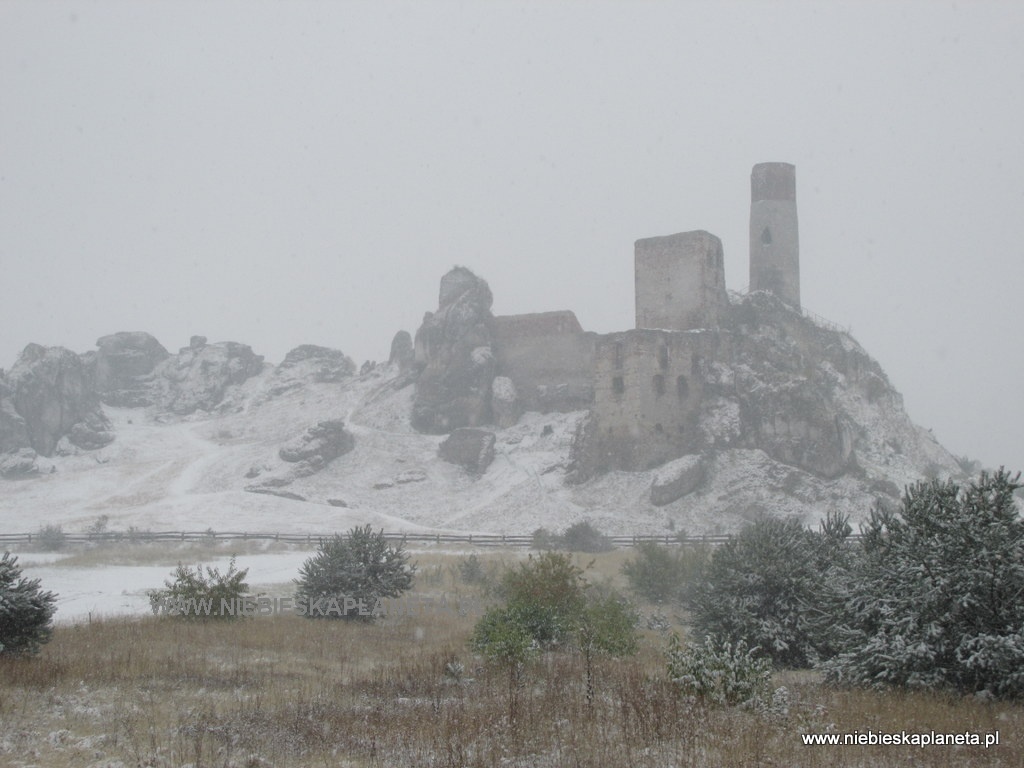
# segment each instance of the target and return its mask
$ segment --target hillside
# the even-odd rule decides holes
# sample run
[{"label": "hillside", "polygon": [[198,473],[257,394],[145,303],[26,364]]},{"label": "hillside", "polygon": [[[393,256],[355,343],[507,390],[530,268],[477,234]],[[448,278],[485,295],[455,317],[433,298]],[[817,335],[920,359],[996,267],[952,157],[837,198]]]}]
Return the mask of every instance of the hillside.
[{"label": "hillside", "polygon": [[[310,348],[278,366],[254,360],[242,345],[205,345],[207,362],[192,348],[162,359],[151,368],[116,384],[117,399],[101,388],[100,399],[134,405],[85,404],[83,412],[110,439],[78,446],[61,437],[51,455],[21,447],[9,448],[6,477],[0,481],[0,529],[27,532],[49,523],[80,531],[107,514],[111,528],[324,532],[366,523],[392,530],[441,530],[467,532],[528,533],[539,527],[557,529],[586,518],[608,533],[729,533],[758,514],[799,515],[811,524],[832,509],[861,520],[877,501],[895,501],[904,486],[928,474],[953,475],[959,471],[953,457],[907,417],[899,397],[884,378],[870,374],[878,391],[869,397],[862,377],[854,382],[823,355],[799,381],[827,381],[828,401],[848,425],[854,461],[834,478],[782,461],[741,438],[740,403],[723,395],[707,398],[700,425],[710,439],[700,455],[701,475],[691,491],[660,507],[651,502],[651,484],[678,470],[679,461],[644,471],[607,470],[577,484],[566,483],[575,439],[588,412],[524,412],[511,427],[487,426],[495,434],[494,461],[479,475],[437,457],[444,435],[419,434],[409,423],[416,389],[415,376],[398,360],[359,371],[339,352]],[[307,473],[281,458],[281,448],[321,422],[341,420],[355,447]],[[11,445],[16,380],[29,376],[23,359],[0,382],[7,422],[0,425]],[[818,329],[822,336],[862,362],[861,371],[878,367],[852,338],[838,330]],[[248,373],[231,381],[232,355],[244,353]],[[714,375],[756,375],[750,359]],[[772,386],[785,391],[797,380],[778,370]],[[222,389],[211,385],[215,369],[210,358],[223,362]],[[61,355],[34,346],[29,357],[36,361]],[[95,380],[86,353],[84,381]],[[744,337],[750,340],[768,332],[762,327]]]}]

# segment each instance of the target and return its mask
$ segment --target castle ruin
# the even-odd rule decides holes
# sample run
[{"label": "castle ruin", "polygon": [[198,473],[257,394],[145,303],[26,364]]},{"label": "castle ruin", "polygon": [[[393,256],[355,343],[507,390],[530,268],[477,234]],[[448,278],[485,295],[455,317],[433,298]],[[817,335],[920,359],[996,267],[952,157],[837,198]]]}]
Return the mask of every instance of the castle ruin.
[{"label": "castle ruin", "polygon": [[[641,470],[711,447],[700,425],[702,413],[715,398],[736,396],[732,362],[750,349],[735,331],[760,310],[740,309],[726,291],[722,242],[715,235],[700,230],[637,240],[635,244],[635,329],[602,335],[585,332],[571,311],[494,317],[486,321],[493,375],[509,378],[524,409],[545,412],[590,409],[590,414],[576,455],[590,468],[584,474],[612,469]],[[779,322],[779,312],[801,319],[794,165],[784,163],[765,163],[754,166],[751,176],[750,243],[750,291],[772,294],[770,314]],[[798,417],[789,412],[747,418],[757,428],[757,442],[775,440],[810,444],[816,440],[832,441],[832,435],[808,431]],[[487,423],[486,415],[478,409],[464,423],[446,417],[441,424],[444,429]],[[483,394],[478,381],[470,387],[478,399]],[[838,468],[848,453],[840,442]]]}]

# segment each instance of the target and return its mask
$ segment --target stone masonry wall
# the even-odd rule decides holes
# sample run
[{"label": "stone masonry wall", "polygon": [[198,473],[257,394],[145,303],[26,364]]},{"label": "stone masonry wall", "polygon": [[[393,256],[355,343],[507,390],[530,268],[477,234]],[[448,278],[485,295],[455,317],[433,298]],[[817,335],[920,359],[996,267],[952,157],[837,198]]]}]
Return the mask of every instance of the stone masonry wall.
[{"label": "stone masonry wall", "polygon": [[719,238],[705,231],[696,231],[637,240],[635,244],[635,276],[636,328],[686,330],[717,327],[721,316],[729,305],[725,285],[723,249]]},{"label": "stone masonry wall", "polygon": [[498,317],[494,319],[494,351],[498,374],[513,380],[522,409],[543,412],[564,412],[589,408],[593,400],[592,383],[596,334],[584,332],[572,311],[549,312]]}]

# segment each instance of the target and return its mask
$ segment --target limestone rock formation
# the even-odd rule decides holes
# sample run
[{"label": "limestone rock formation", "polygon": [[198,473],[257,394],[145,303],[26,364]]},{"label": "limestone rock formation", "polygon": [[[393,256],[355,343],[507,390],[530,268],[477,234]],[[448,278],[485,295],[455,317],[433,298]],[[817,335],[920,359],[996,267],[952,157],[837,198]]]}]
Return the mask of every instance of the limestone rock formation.
[{"label": "limestone rock formation", "polygon": [[[30,447],[43,456],[51,456],[62,437],[69,436],[73,443],[84,448],[96,448],[107,444],[114,439],[85,365],[76,353],[61,347],[46,347],[29,343],[5,378],[3,388],[7,393],[7,404],[0,406],[0,419],[5,433],[0,442],[11,448]],[[28,441],[28,446],[17,446],[23,436]]]},{"label": "limestone rock formation", "polygon": [[188,415],[199,409],[210,411],[221,403],[229,386],[243,383],[263,370],[263,356],[254,354],[248,345],[232,342],[223,342],[182,348],[177,355],[164,362],[159,368],[160,404],[177,415]]},{"label": "limestone rock formation", "polygon": [[416,335],[415,348],[416,363],[423,368],[417,380],[411,420],[413,427],[419,431],[432,434],[443,434],[462,427],[473,427],[490,422],[491,385],[495,374],[495,360],[491,346],[493,338],[492,294],[486,282],[464,267],[455,267],[441,279],[438,310],[427,314]]},{"label": "limestone rock formation", "polygon": [[294,369],[299,376],[308,371],[314,381],[320,383],[331,383],[338,382],[356,373],[356,363],[341,351],[321,346],[306,344],[295,348],[288,352],[276,372],[280,376],[290,369]]},{"label": "limestone rock formation", "polygon": [[452,432],[440,445],[438,451],[439,457],[446,461],[463,467],[468,471],[474,474],[483,474],[494,458],[495,433],[484,430],[472,428],[460,428]]},{"label": "limestone rock formation", "polygon": [[402,330],[396,333],[392,340],[388,362],[391,364],[397,364],[400,371],[404,372],[411,369],[415,363],[415,350],[412,338],[408,331]]},{"label": "limestone rock formation", "polygon": [[702,457],[695,455],[689,455],[663,465],[655,474],[651,485],[650,498],[652,504],[656,506],[664,506],[694,491],[704,479],[705,467]]},{"label": "limestone rock formation", "polygon": [[92,368],[96,390],[104,404],[121,407],[137,407],[153,405],[153,370],[170,356],[168,352],[151,334],[140,332],[120,332],[98,339],[96,353],[87,353],[86,361]]},{"label": "limestone rock formation", "polygon": [[12,398],[12,391],[6,380],[4,372],[0,369],[0,454],[17,451],[30,445],[25,419],[15,410]]}]

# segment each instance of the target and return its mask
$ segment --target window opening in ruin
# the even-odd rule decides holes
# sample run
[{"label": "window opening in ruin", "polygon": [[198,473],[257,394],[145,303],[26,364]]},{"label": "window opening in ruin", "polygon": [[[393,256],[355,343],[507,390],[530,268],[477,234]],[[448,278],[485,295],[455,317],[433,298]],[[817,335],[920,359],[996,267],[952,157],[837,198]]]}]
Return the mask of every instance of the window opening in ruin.
[{"label": "window opening in ruin", "polygon": [[623,377],[617,376],[612,378],[612,388],[614,393],[620,395],[624,393],[624,382]]},{"label": "window opening in ruin", "polygon": [[656,423],[655,426],[655,432],[660,434],[664,432],[664,430],[661,424],[662,423]]},{"label": "window opening in ruin", "polygon": [[661,346],[659,350],[659,364],[660,368],[664,370],[668,368],[669,357],[668,350],[666,346]]},{"label": "window opening in ruin", "polygon": [[765,227],[762,233],[761,237],[761,241],[763,245],[772,245],[772,238],[769,227]]},{"label": "window opening in ruin", "polygon": [[684,398],[688,396],[689,392],[688,382],[684,376],[681,375],[677,377],[676,384],[677,394],[680,398]]},{"label": "window opening in ruin", "polygon": [[665,393],[665,376],[658,374],[652,378],[652,385],[655,392],[659,397]]},{"label": "window opening in ruin", "polygon": [[615,368],[622,368],[623,362],[623,351],[621,342],[616,342],[614,346],[614,364]]}]

